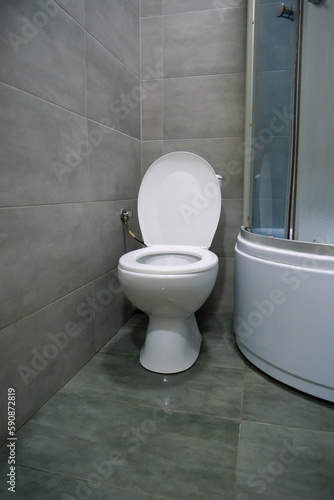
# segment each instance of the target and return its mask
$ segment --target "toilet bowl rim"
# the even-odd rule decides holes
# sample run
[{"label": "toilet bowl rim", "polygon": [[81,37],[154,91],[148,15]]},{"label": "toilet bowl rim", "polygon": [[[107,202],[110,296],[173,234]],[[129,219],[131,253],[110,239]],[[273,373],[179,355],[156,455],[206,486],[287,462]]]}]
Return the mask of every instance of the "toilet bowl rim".
[{"label": "toilet bowl rim", "polygon": [[[162,245],[154,245],[148,247],[132,251],[125,254],[119,259],[118,267],[126,271],[141,274],[172,275],[190,274],[204,272],[210,270],[218,265],[218,259],[217,255],[208,249],[194,246]],[[185,254],[200,258],[196,262],[179,265],[167,265],[161,266],[138,262],[139,259],[146,256],[164,254],[164,253]]]}]

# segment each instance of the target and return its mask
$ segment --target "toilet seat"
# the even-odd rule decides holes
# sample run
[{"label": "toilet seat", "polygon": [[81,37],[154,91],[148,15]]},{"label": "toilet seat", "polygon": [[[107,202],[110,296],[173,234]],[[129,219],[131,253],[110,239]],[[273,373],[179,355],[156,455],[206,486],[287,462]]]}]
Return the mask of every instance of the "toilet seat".
[{"label": "toilet seat", "polygon": [[138,196],[138,217],[142,235],[147,246],[166,245],[176,245],[206,248],[210,247],[219,222],[221,206],[221,196],[220,187],[215,172],[206,160],[193,153],[181,151],[167,154],[161,157],[150,166],[142,180]]},{"label": "toilet seat", "polygon": [[[134,273],[162,275],[178,275],[204,272],[216,266],[218,262],[217,255],[206,249],[194,246],[166,245],[154,245],[154,246],[132,251],[123,255],[119,261],[119,267],[124,270]],[[155,256],[159,261],[159,265],[155,265]]]}]

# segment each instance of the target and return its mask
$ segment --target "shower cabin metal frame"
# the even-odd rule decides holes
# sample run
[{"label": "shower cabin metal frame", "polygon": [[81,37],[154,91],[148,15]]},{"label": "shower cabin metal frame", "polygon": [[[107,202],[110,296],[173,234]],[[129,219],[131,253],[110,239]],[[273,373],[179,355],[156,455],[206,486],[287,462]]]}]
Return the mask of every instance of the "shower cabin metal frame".
[{"label": "shower cabin metal frame", "polygon": [[[253,169],[251,152],[253,145],[254,99],[255,99],[254,86],[256,60],[255,43],[256,18],[255,14],[256,0],[249,0],[248,4],[247,35],[246,78],[245,134],[244,176],[243,197],[243,225],[247,231],[252,231],[253,193]],[[298,135],[300,88],[300,74],[303,8],[303,0],[297,0],[297,5],[293,20],[297,25],[296,29],[294,67],[293,96],[292,106],[293,112],[292,122],[290,131],[291,137],[291,146],[288,184],[285,214],[284,235],[284,239],[294,239],[295,213],[296,180],[297,172]]]}]

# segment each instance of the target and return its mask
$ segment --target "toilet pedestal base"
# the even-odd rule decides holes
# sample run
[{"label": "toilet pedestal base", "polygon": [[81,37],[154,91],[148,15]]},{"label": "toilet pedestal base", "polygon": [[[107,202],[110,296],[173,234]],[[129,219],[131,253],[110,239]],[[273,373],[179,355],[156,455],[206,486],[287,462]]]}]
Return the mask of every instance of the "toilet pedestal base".
[{"label": "toilet pedestal base", "polygon": [[140,362],[143,367],[153,372],[167,374],[181,372],[191,367],[195,362],[199,354],[202,340],[194,314],[186,318],[178,318],[150,316],[145,342],[140,353]]}]

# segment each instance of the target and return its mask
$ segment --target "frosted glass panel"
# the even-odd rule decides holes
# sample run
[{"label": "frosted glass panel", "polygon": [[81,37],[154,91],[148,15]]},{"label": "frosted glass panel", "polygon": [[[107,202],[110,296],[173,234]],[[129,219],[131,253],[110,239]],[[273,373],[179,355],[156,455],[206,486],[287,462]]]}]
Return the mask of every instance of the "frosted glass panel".
[{"label": "frosted glass panel", "polygon": [[316,5],[305,2],[303,24],[301,91],[297,182],[295,239],[306,241],[314,240],[324,243],[334,244],[334,94],[334,7],[333,2],[327,1]]},{"label": "frosted glass panel", "polygon": [[[276,17],[276,9],[278,2],[264,2],[260,0],[255,1],[255,56],[253,84],[252,151],[251,169],[252,173],[252,193],[253,198],[251,220],[252,231],[258,234],[273,235],[282,239],[287,231],[286,227],[289,189],[291,145],[291,116],[293,108],[294,66],[296,44],[296,22],[286,19]],[[295,9],[297,2],[294,0],[288,3]]]}]

